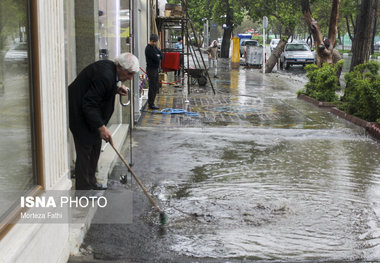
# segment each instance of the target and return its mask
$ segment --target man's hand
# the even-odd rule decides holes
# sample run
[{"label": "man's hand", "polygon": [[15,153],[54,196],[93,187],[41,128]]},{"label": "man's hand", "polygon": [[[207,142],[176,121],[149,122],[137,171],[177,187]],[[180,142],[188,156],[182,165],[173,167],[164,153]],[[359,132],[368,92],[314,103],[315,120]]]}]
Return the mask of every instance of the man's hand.
[{"label": "man's hand", "polygon": [[105,125],[102,126],[98,128],[100,135],[100,137],[106,141],[107,142],[111,143],[113,145],[112,135],[108,129],[107,129]]},{"label": "man's hand", "polygon": [[126,86],[122,85],[120,86],[118,86],[117,93],[123,96],[127,96],[129,91],[129,90]]}]

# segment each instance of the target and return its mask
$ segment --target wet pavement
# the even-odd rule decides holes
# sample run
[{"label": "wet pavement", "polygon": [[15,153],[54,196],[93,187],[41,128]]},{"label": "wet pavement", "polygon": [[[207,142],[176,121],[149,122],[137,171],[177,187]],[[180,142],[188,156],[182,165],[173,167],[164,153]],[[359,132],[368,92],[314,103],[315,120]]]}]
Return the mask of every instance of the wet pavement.
[{"label": "wet pavement", "polygon": [[[234,69],[226,62],[220,61],[218,71],[219,79],[212,79],[218,94],[213,95],[210,87],[193,87],[187,104],[180,87],[165,86],[161,89],[157,104],[162,108],[179,108],[198,113],[198,117],[179,114],[166,115],[145,111],[139,124],[133,133],[133,169],[169,216],[167,224],[160,227],[158,216],[134,180],[129,180],[128,185],[120,185],[118,178],[128,172],[120,161],[110,176],[109,189],[133,190],[133,224],[92,225],[81,248],[83,256],[70,258],[71,262],[298,262],[360,262],[380,260],[380,231],[378,219],[380,215],[380,145],[369,137],[364,130],[336,117],[325,110],[318,108],[296,98],[296,91],[302,88],[306,81],[303,69],[297,68],[263,76],[259,69]],[[122,153],[129,158],[127,143]]]}]

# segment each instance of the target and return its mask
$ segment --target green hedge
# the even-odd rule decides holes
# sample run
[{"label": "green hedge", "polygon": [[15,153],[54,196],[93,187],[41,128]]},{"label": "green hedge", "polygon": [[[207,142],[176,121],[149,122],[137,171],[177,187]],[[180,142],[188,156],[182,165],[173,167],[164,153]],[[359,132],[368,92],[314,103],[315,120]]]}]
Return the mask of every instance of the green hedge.
[{"label": "green hedge", "polygon": [[369,61],[369,62],[356,66],[353,71],[345,75],[346,85],[344,95],[341,99],[341,103],[339,107],[346,112],[368,121],[375,121],[380,122],[380,78],[378,73],[380,68],[380,63],[376,61]]},{"label": "green hedge", "polygon": [[338,68],[343,66],[345,60],[341,59],[337,64],[333,65],[325,63],[320,67],[314,64],[307,65],[305,68],[306,72],[306,76],[310,79],[309,80],[304,89],[297,93],[302,93],[319,101],[328,102],[337,102],[339,98],[336,92],[341,88],[338,86],[337,73]]}]

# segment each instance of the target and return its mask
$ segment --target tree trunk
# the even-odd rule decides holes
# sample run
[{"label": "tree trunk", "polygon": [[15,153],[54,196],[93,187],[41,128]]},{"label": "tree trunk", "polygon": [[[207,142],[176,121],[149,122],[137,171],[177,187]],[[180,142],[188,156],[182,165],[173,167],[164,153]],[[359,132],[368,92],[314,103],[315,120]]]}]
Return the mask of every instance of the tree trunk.
[{"label": "tree trunk", "polygon": [[330,41],[330,47],[326,48],[323,42],[323,37],[319,26],[317,21],[313,18],[311,13],[309,1],[307,0],[302,0],[302,10],[305,19],[313,36],[316,49],[317,53],[317,65],[320,66],[324,63],[332,63],[332,50],[335,42],[337,31],[337,24],[339,12],[339,8],[341,0],[332,0],[332,7],[331,11],[328,38]]},{"label": "tree trunk", "polygon": [[348,34],[351,41],[353,40],[353,37],[351,33],[350,24],[348,17],[346,17],[346,25]]},{"label": "tree trunk", "polygon": [[224,31],[221,48],[221,58],[229,58],[230,45],[230,41],[232,30],[232,28],[225,28]]},{"label": "tree trunk", "polygon": [[374,29],[372,28],[375,26],[378,0],[367,0],[362,2],[360,12],[357,22],[356,29],[352,46],[352,59],[350,69],[351,72],[357,64],[358,65],[368,61],[370,56],[372,42]]},{"label": "tree trunk", "polygon": [[[356,25],[358,24],[356,24],[358,19],[358,15],[356,18],[356,20],[354,20],[352,15],[350,15],[351,25],[352,23],[353,28],[353,32],[357,31],[356,30]],[[352,38],[351,40],[353,40],[353,35]]]},{"label": "tree trunk", "polygon": [[342,43],[341,35],[340,30],[338,27],[338,35],[339,45],[343,44]]},{"label": "tree trunk", "polygon": [[329,30],[328,34],[328,38],[330,41],[330,49],[332,50],[334,46],[336,39],[338,23],[339,13],[339,8],[341,0],[333,0],[332,3],[332,8],[330,17]]},{"label": "tree trunk", "polygon": [[230,42],[231,37],[233,29],[232,27],[233,23],[232,24],[233,16],[232,11],[230,8],[229,4],[229,0],[226,0],[227,9],[226,16],[226,27],[224,30],[224,31],[221,48],[221,58],[229,58]]},{"label": "tree trunk", "polygon": [[281,37],[280,41],[275,49],[274,49],[266,63],[265,69],[265,73],[271,73],[277,62],[284,50],[284,48],[287,42],[290,37],[291,33],[287,35],[286,39],[282,39]]},{"label": "tree trunk", "polygon": [[373,56],[374,52],[374,49],[375,39],[377,28],[376,29],[377,21],[377,16],[375,16],[375,20],[374,24],[375,26],[373,28],[373,34],[371,46],[371,53]]}]

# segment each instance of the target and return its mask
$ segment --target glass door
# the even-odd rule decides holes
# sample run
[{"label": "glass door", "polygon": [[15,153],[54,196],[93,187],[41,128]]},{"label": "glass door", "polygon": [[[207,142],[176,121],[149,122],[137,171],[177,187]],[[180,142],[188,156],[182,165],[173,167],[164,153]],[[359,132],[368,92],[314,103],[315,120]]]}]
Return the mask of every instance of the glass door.
[{"label": "glass door", "polygon": [[24,192],[30,189],[37,183],[33,167],[33,154],[32,127],[31,100],[32,96],[31,88],[29,40],[28,5],[28,1],[22,0],[2,0],[0,3],[0,150],[0,217],[5,214]]},{"label": "glass door", "polygon": [[[99,39],[98,37],[99,45],[99,59],[113,59],[122,53],[127,52],[131,52],[130,32],[131,26],[130,24],[131,18],[130,0],[116,0],[112,1],[102,0],[98,0],[99,8],[98,31]],[[131,122],[129,117],[130,107],[122,107],[120,101],[119,95],[116,96],[114,113],[109,122],[108,126],[112,133],[116,133],[120,124]],[[131,81],[126,81],[124,85],[131,88]],[[127,103],[130,98],[123,98],[121,102]]]}]

